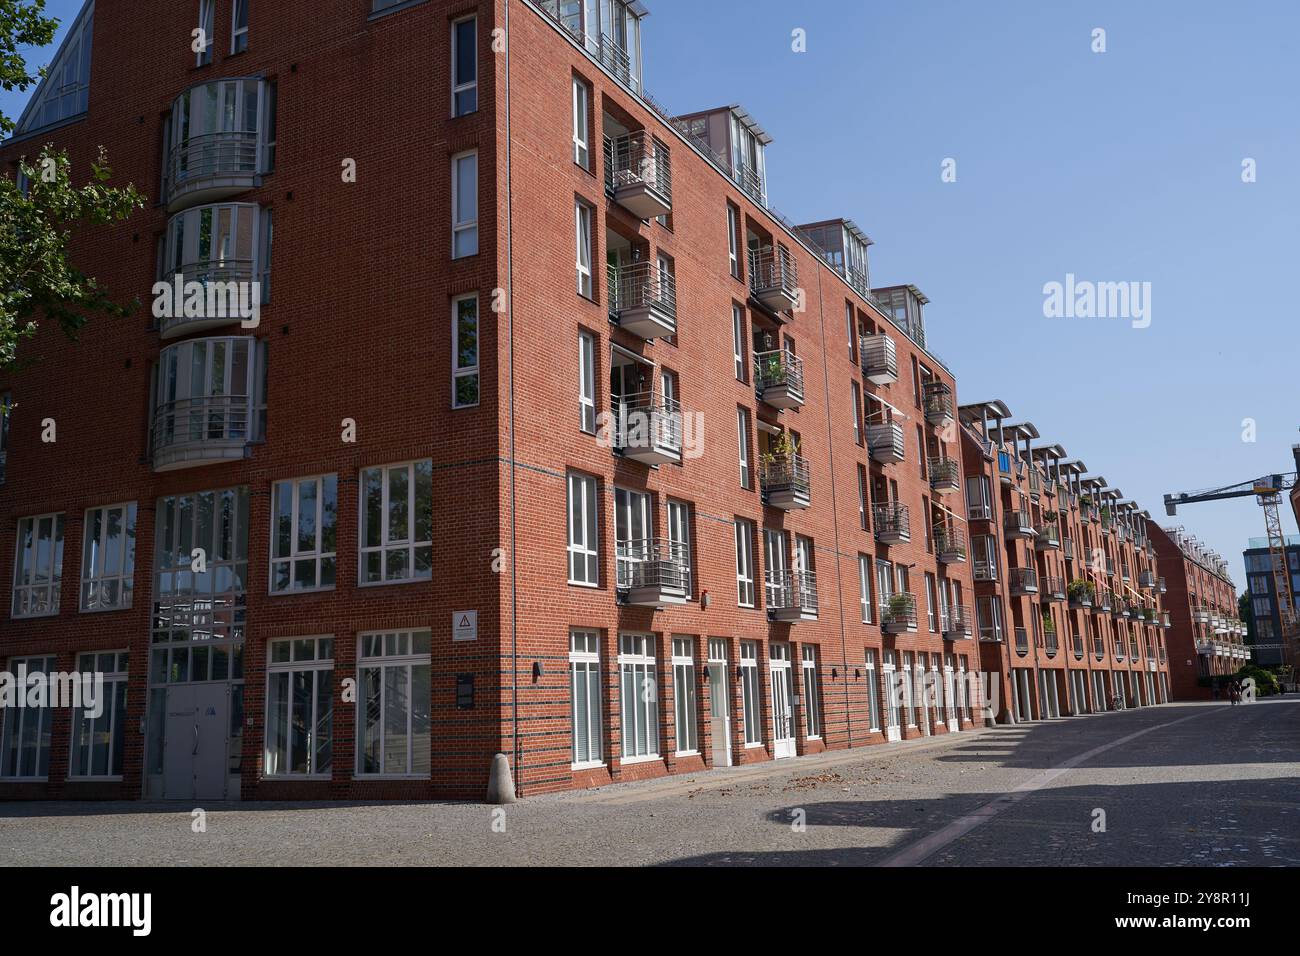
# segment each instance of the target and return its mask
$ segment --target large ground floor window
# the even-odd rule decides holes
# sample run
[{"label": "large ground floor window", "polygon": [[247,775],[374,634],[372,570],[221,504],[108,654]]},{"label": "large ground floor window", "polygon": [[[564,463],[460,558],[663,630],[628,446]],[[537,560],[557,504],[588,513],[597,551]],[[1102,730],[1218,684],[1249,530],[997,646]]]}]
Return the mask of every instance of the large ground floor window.
[{"label": "large ground floor window", "polygon": [[120,778],[122,774],[125,738],[128,655],[126,651],[84,653],[79,655],[77,669],[80,674],[93,677],[96,673],[103,674],[103,693],[98,716],[92,716],[83,706],[74,710],[72,720],[72,743],[69,772],[71,778]]},{"label": "large ground floor window", "polygon": [[627,758],[650,758],[658,756],[658,716],[655,650],[656,640],[653,635],[625,634],[620,636],[620,653],[619,658],[622,731],[622,757]]},{"label": "large ground floor window", "polygon": [[359,684],[357,746],[359,775],[427,777],[431,774],[431,633],[426,630],[360,634]]},{"label": "large ground floor window", "polygon": [[266,734],[263,773],[267,776],[294,775],[328,775],[332,764],[333,678],[333,639],[329,637],[274,640],[269,643],[267,673]]},{"label": "large ground floor window", "polygon": [[[45,780],[48,773],[53,709],[47,706],[41,707],[22,706],[6,708],[2,713],[3,727],[0,731],[0,778]],[[10,659],[9,668],[11,674],[54,673],[55,659],[52,655],[32,657],[18,657]]]}]

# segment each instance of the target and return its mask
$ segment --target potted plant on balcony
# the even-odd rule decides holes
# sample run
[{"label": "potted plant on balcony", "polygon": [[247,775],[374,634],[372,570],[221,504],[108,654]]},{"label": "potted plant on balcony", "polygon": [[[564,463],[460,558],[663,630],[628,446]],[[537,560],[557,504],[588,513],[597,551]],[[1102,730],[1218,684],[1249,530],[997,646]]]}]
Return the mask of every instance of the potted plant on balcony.
[{"label": "potted plant on balcony", "polygon": [[1056,632],[1056,627],[1054,622],[1049,614],[1045,613],[1042,616],[1042,628],[1045,636],[1055,636]]},{"label": "potted plant on balcony", "polygon": [[1096,590],[1094,583],[1084,579],[1075,579],[1069,583],[1067,589],[1070,605],[1078,607],[1088,607],[1092,605]]},{"label": "potted plant on balcony", "polygon": [[906,623],[909,610],[909,603],[908,596],[902,593],[898,593],[891,596],[888,603],[888,611],[889,619],[886,623]]},{"label": "potted plant on balcony", "polygon": [[770,352],[758,359],[760,381],[765,385],[775,385],[783,383],[786,378],[785,370],[780,353]]}]

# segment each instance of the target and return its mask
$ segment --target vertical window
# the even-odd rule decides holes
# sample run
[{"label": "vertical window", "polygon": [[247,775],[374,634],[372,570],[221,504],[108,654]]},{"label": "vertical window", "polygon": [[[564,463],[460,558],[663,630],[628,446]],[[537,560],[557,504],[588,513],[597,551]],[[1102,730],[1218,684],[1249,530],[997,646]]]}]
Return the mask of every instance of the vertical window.
[{"label": "vertical window", "polygon": [[135,543],[136,503],[129,503],[89,510],[86,514],[83,543],[80,606],[83,611],[109,610],[132,607]]},{"label": "vertical window", "polygon": [[266,725],[264,772],[266,776],[303,775],[324,775],[330,772],[332,761],[333,681],[333,639],[329,637],[271,640],[268,647]]},{"label": "vertical window", "polygon": [[579,200],[575,205],[576,243],[576,287],[579,294],[589,299],[593,298],[592,269],[592,228],[591,208]]},{"label": "vertical window", "polygon": [[568,479],[569,540],[568,546],[569,564],[569,584],[597,587],[599,583],[598,523],[597,512],[598,503],[596,478],[570,473]]},{"label": "vertical window", "polygon": [[753,554],[753,524],[745,519],[737,519],[735,527],[736,557],[738,593],[738,606],[751,608],[755,606],[755,596]]},{"label": "vertical window", "polygon": [[743,710],[744,736],[746,746],[762,746],[760,711],[760,683],[758,665],[758,646],[756,641],[741,641],[740,656]]},{"label": "vertical window", "polygon": [[850,361],[856,364],[856,355],[855,316],[853,302],[846,302],[846,324],[848,343],[848,354]]},{"label": "vertical window", "polygon": [[698,753],[695,674],[693,657],[695,642],[693,638],[674,637],[672,645],[673,651],[672,661],[675,705],[676,751],[678,755]]},{"label": "vertical window", "polygon": [[479,247],[478,240],[478,152],[468,152],[452,158],[453,259],[477,255]]},{"label": "vertical window", "polygon": [[747,490],[752,488],[752,477],[749,458],[749,434],[750,430],[748,409],[738,406],[738,437],[740,486]]},{"label": "vertical window", "polygon": [[867,696],[869,731],[880,731],[879,714],[879,688],[877,684],[876,661],[876,655],[874,649],[866,649],[865,654],[865,669],[867,685]]},{"label": "vertical window", "polygon": [[690,532],[690,506],[685,502],[669,500],[668,505],[669,556],[677,561],[683,569],[683,583],[685,592],[688,596],[693,594],[692,559]]},{"label": "vertical window", "polygon": [[452,117],[458,117],[477,111],[477,21],[473,16],[452,23]]},{"label": "vertical window", "polygon": [[804,645],[802,649],[802,658],[801,662],[803,679],[805,723],[808,738],[819,738],[821,734],[821,702],[817,680],[816,647],[811,645]]},{"label": "vertical window", "polygon": [[64,517],[61,513],[21,519],[18,523],[13,587],[12,614],[14,618],[57,615],[59,611],[63,548],[63,533]]},{"label": "vertical window", "polygon": [[432,579],[432,461],[426,459],[418,462],[364,469],[361,476],[360,584],[364,585]]},{"label": "vertical window", "polygon": [[735,377],[739,382],[748,382],[748,369],[746,359],[746,354],[744,324],[744,314],[741,307],[733,304],[732,308],[733,314],[732,330],[733,334],[733,355],[735,366]]},{"label": "vertical window", "polygon": [[248,49],[248,28],[249,0],[233,0],[232,19],[232,32],[231,53],[236,54]]},{"label": "vertical window", "polygon": [[658,756],[658,724],[655,640],[654,635],[621,635],[620,640],[620,653],[619,660],[620,676],[622,756],[626,758],[652,758]]},{"label": "vertical window", "polygon": [[857,466],[860,527],[864,530],[868,530],[868,509],[869,497],[867,473],[866,469],[860,462]]},{"label": "vertical window", "polygon": [[902,695],[906,725],[910,727],[916,726],[914,710],[915,698],[912,667],[913,657],[913,652],[903,652]]},{"label": "vertical window", "polygon": [[861,390],[857,382],[853,381],[851,385],[851,397],[853,408],[852,418],[853,422],[853,434],[855,443],[859,445],[863,443],[862,405]]},{"label": "vertical window", "polygon": [[94,717],[83,707],[74,708],[72,718],[72,739],[69,770],[69,778],[118,778],[122,776],[126,719],[125,707],[127,686],[128,654],[124,651],[85,653],[78,655],[77,671],[84,681],[102,673],[103,687],[99,717]]},{"label": "vertical window", "polygon": [[272,493],[271,592],[276,593],[334,588],[336,568],[337,475],[308,478],[275,482]]},{"label": "vertical window", "polygon": [[[3,719],[3,728],[0,732],[0,778],[19,779],[43,779],[48,773],[53,709],[47,702],[44,706],[5,707],[0,713]],[[56,659],[52,656],[10,658],[8,671],[15,676],[54,673]]]},{"label": "vertical window", "polygon": [[431,771],[431,632],[415,631],[361,634],[358,670],[360,689],[357,720],[358,774],[428,777]]},{"label": "vertical window", "polygon": [[574,162],[587,171],[591,171],[591,162],[589,136],[589,106],[590,94],[588,85],[575,75],[572,80],[573,114],[573,140]]},{"label": "vertical window", "polygon": [[738,221],[739,217],[737,208],[728,202],[727,211],[728,246],[730,272],[735,278],[740,278],[740,269],[738,251]]},{"label": "vertical window", "polygon": [[602,697],[599,674],[599,635],[596,631],[576,630],[571,633],[570,655],[572,751],[573,769],[602,765],[601,706]]},{"label": "vertical window", "polygon": [[213,36],[215,28],[215,0],[200,0],[199,5],[198,28],[201,32],[198,38],[203,44],[202,49],[197,53],[196,66],[203,66],[212,63],[212,54]]},{"label": "vertical window", "polygon": [[886,690],[886,726],[890,729],[898,728],[900,724],[900,705],[903,699],[903,687],[901,675],[896,672],[896,650],[884,650],[883,655],[883,679]]},{"label": "vertical window", "polygon": [[860,602],[860,612],[862,624],[872,624],[871,575],[871,561],[868,556],[860,554],[858,559],[859,567]]},{"label": "vertical window", "polygon": [[925,578],[927,613],[927,621],[930,632],[937,632],[936,611],[936,598],[935,579],[932,574],[926,573]]},{"label": "vertical window", "polygon": [[452,303],[452,329],[454,345],[452,376],[452,408],[463,408],[478,405],[480,398],[479,352],[479,303],[477,293],[455,298]]},{"label": "vertical window", "polygon": [[591,333],[582,330],[579,334],[579,385],[580,427],[582,431],[593,434],[596,432],[595,369],[595,339]]},{"label": "vertical window", "polygon": [[651,515],[651,499],[649,494],[617,488],[615,493],[616,580],[618,588],[632,587],[638,571],[637,566],[646,562],[649,557],[654,525]]}]

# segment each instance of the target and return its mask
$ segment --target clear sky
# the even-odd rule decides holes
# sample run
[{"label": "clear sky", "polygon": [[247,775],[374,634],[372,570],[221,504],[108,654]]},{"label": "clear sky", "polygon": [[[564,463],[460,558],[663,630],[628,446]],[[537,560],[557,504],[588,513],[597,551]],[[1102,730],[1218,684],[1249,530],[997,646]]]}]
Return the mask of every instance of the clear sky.
[{"label": "clear sky", "polygon": [[[1294,468],[1289,447],[1300,440],[1300,346],[1294,289],[1300,240],[1300,4],[1294,0],[990,1],[949,0],[745,0],[646,0],[645,63],[648,90],[677,113],[741,102],[776,140],[767,153],[772,204],[796,221],[851,217],[872,237],[873,284],[915,283],[931,298],[926,315],[931,346],[957,375],[961,401],[999,398],[1163,520],[1162,494],[1234,483]],[[1150,327],[1136,329],[1128,319],[1044,318],[1043,287],[1069,273],[1082,280],[1151,283]],[[1225,555],[1241,588],[1241,551],[1264,531],[1261,511],[1252,499],[1191,506],[1175,519]],[[71,22],[80,0],[50,0],[49,11]],[[4,110],[16,117],[26,96],[0,93]],[[956,182],[940,180],[945,159],[956,160]],[[1095,28],[1105,29],[1106,53],[1092,52]],[[792,51],[794,29],[806,31],[806,53]],[[1244,159],[1255,160],[1256,182],[1242,183]],[[1241,440],[1247,418],[1255,421],[1255,443]]]}]

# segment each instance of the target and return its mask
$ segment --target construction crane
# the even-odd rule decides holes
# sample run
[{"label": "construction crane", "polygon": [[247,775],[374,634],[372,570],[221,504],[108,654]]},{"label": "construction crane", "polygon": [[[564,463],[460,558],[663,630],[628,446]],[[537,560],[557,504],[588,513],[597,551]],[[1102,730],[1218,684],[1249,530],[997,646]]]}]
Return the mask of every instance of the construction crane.
[{"label": "construction crane", "polygon": [[1282,631],[1281,644],[1284,662],[1292,655],[1291,659],[1300,659],[1300,624],[1297,617],[1297,604],[1290,574],[1287,567],[1285,538],[1282,527],[1280,508],[1283,496],[1300,482],[1299,473],[1268,475],[1251,481],[1214,489],[1165,495],[1164,499],[1167,515],[1174,516],[1179,505],[1254,496],[1264,511],[1267,535]]}]

